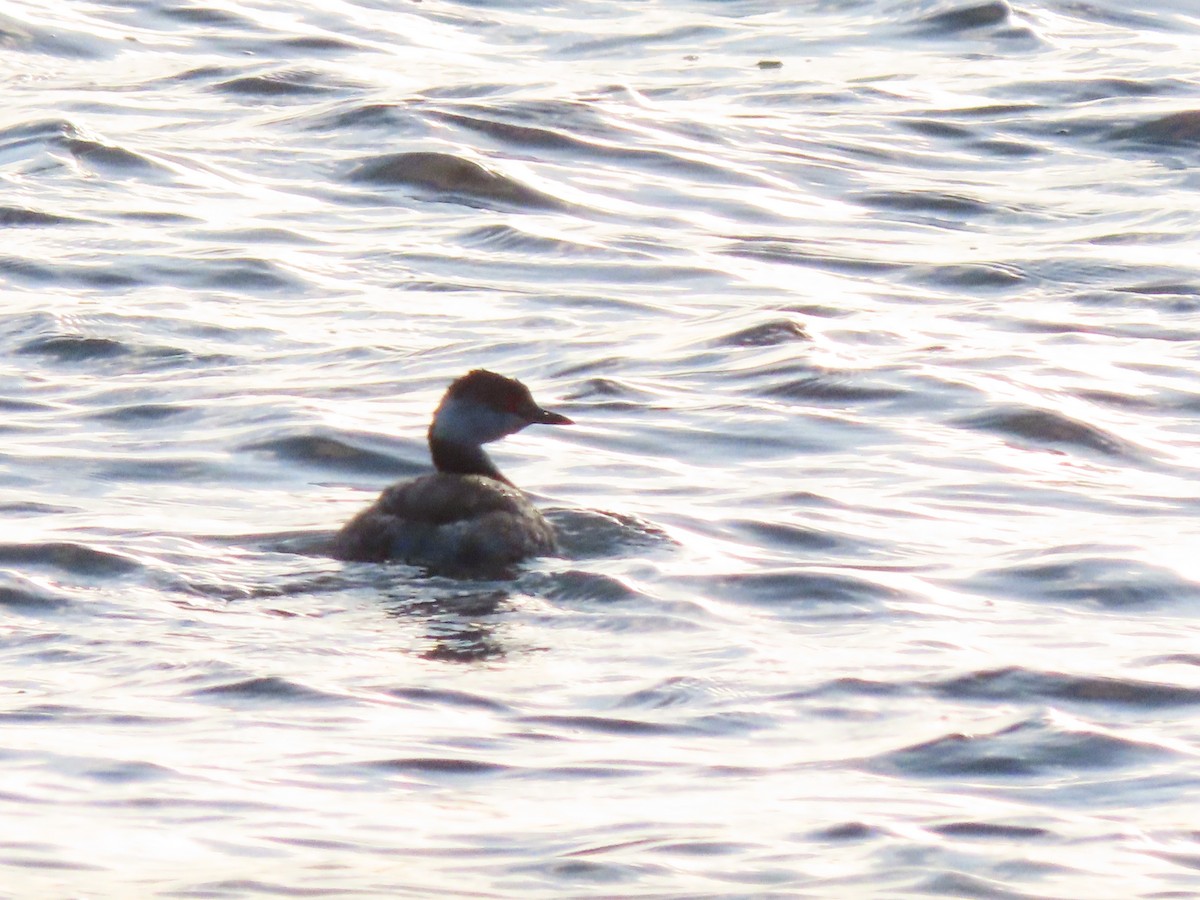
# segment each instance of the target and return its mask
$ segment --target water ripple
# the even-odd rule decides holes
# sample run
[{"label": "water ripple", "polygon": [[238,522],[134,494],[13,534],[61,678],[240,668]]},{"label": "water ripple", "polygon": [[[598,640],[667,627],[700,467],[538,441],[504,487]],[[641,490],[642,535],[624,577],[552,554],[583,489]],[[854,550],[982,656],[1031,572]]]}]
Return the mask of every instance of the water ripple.
[{"label": "water ripple", "polygon": [[975,672],[938,682],[934,686],[937,691],[954,698],[1000,700],[1010,702],[1028,702],[1035,698],[1088,703],[1126,705],[1151,709],[1200,704],[1200,689],[1168,684],[1140,681],[1124,678],[1069,675],[1062,673],[1033,671],[1016,667],[1007,668]]},{"label": "water ripple", "polygon": [[989,431],[1026,441],[1071,449],[1093,451],[1108,456],[1134,458],[1141,456],[1141,451],[1132,444],[1092,424],[1077,420],[1054,410],[1012,407],[965,418],[958,424],[969,428]]},{"label": "water ripple", "polygon": [[1151,761],[1168,759],[1176,754],[1166,747],[1124,738],[1080,723],[1066,728],[1052,720],[1038,717],[1022,721],[993,732],[978,734],[951,733],[886,754],[873,761],[873,767],[919,777],[960,777],[1004,779],[1036,777],[1048,778],[1065,771],[1085,773],[1089,771],[1126,768]]},{"label": "water ripple", "polygon": [[533,208],[560,208],[564,205],[556,198],[523,184],[517,179],[500,173],[471,160],[449,153],[424,151],[394,153],[368,159],[357,164],[347,175],[351,182],[388,187],[400,186],[413,187],[450,199],[463,198],[490,203]]},{"label": "water ripple", "polygon": [[[1178,0],[1130,4],[995,0],[781,3],[254,3],[124,0],[120,3],[8,4],[0,15],[5,101],[0,118],[0,433],[0,680],[5,686],[2,815],[22,830],[0,848],[0,881],[19,896],[313,894],[578,896],[866,895],[1132,896],[1186,892],[1194,880],[1200,668],[1196,651],[1200,267],[1195,263],[1200,17]],[[343,564],[328,557],[335,529],[388,481],[429,470],[424,432],[444,384],[477,366],[522,377],[552,409],[565,398],[575,429],[528,429],[488,449],[558,528],[564,556],[533,560],[493,580],[440,578],[408,565]]]}]

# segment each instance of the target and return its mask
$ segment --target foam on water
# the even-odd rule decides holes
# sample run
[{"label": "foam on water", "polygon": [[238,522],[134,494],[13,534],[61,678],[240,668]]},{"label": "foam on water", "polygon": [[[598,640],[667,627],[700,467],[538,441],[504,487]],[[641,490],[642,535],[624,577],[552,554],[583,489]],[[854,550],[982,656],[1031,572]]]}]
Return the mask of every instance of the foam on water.
[{"label": "foam on water", "polygon": [[[137,2],[46,6],[20,0],[0,13],[5,102],[0,122],[0,672],[3,676],[0,872],[13,895],[746,896],[1191,896],[1197,880],[1198,604],[1200,269],[1195,261],[1200,19],[1187,4],[944,2],[786,5],[762,2],[419,3]],[[517,376],[579,424],[551,438],[532,429],[495,447],[498,464],[548,512],[565,552],[492,582],[439,578],[407,565],[340,564],[327,556],[331,535],[390,481],[425,471],[427,419],[449,380],[477,366]]]}]

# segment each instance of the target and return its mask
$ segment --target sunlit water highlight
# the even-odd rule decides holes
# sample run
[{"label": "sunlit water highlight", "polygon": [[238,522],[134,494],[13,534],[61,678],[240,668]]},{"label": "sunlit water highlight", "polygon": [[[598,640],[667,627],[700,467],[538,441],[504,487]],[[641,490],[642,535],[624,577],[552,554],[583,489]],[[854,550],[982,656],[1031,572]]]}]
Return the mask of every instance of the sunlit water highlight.
[{"label": "sunlit water highlight", "polygon": [[[0,882],[11,896],[805,896],[1168,897],[1200,892],[1199,428],[1200,268],[1197,264],[1200,18],[1190,4],[869,2],[419,3],[142,2],[47,4],[17,0],[0,9],[0,411],[0,661],[5,697],[0,776]],[[430,577],[408,567],[336,563],[322,551],[335,529],[391,481],[425,471],[424,425],[447,381],[476,366],[519,377],[578,426],[508,439],[494,457],[557,523],[567,553],[494,583]]]}]

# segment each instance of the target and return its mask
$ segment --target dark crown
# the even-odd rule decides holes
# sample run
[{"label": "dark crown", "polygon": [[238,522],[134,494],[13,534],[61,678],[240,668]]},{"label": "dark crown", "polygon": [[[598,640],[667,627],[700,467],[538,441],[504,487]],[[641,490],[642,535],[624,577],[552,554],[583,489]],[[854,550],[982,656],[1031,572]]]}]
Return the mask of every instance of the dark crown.
[{"label": "dark crown", "polygon": [[495,408],[511,412],[522,412],[536,407],[530,391],[522,382],[484,369],[475,369],[453,381],[447,391],[447,396],[457,399],[464,399],[484,403]]}]

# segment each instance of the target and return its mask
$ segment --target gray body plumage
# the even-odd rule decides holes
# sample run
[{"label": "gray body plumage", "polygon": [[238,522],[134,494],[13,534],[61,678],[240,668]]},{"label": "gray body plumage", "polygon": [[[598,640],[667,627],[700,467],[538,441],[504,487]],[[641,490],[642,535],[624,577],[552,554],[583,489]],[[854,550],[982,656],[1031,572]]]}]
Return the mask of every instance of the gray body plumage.
[{"label": "gray body plumage", "polygon": [[374,503],[350,520],[334,539],[333,555],[343,560],[377,562],[399,560],[441,572],[501,570],[527,557],[553,554],[558,551],[553,528],[521,492],[502,475],[480,446],[533,424],[572,424],[569,418],[540,408],[520,381],[476,369],[452,383],[435,414],[428,437],[436,472],[386,488]]},{"label": "gray body plumage", "polygon": [[438,570],[503,568],[527,557],[554,554],[557,549],[553,528],[517,488],[488,477],[437,472],[386,488],[375,502],[348,522],[335,538],[334,555],[342,559],[375,562],[396,559]]}]

